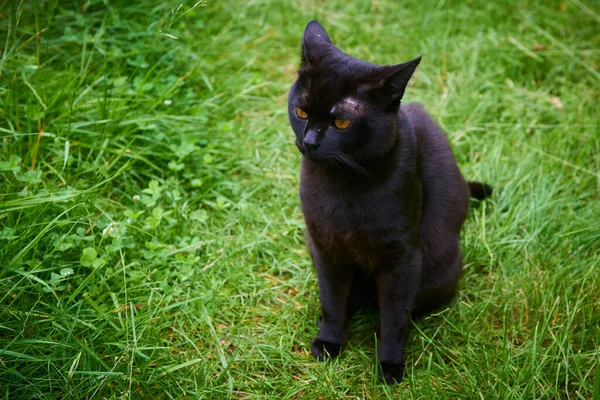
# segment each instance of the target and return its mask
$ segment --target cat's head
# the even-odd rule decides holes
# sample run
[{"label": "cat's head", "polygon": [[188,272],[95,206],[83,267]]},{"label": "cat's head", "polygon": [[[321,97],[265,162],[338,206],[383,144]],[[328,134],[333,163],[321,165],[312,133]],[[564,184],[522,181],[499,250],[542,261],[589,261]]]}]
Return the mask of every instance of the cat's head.
[{"label": "cat's head", "polygon": [[301,153],[312,160],[323,161],[336,161],[348,157],[357,162],[373,160],[381,157],[387,152],[396,140],[396,127],[400,102],[408,82],[420,61],[420,57],[403,64],[383,66],[373,64],[356,59],[345,54],[332,44],[330,39],[322,26],[317,21],[312,21],[306,27],[302,42],[302,57],[297,81],[293,84],[288,97],[288,112],[291,125],[296,135],[296,143]]}]

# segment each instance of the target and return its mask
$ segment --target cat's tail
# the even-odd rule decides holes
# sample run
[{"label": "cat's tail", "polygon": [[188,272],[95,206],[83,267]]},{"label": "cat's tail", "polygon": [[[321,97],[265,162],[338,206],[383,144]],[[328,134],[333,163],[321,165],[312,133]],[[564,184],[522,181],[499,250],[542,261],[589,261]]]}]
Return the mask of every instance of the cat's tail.
[{"label": "cat's tail", "polygon": [[468,184],[470,192],[470,196],[475,199],[482,200],[492,195],[493,189],[490,185],[484,183],[476,182],[469,181]]}]

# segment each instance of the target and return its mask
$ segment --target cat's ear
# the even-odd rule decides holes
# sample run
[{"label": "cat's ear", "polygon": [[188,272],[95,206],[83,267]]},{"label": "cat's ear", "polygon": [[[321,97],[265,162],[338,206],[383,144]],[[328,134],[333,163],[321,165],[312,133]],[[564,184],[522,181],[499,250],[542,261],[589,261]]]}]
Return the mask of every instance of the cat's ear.
[{"label": "cat's ear", "polygon": [[387,97],[388,97],[393,101],[397,101],[402,98],[409,81],[421,60],[421,56],[405,63],[383,67],[383,78],[380,82],[380,86]]},{"label": "cat's ear", "polygon": [[305,29],[302,42],[303,47],[313,45],[319,43],[326,43],[331,44],[331,41],[327,33],[321,24],[315,20],[308,23]]},{"label": "cat's ear", "polygon": [[319,51],[323,44],[331,44],[331,41],[327,33],[320,23],[314,20],[307,24],[304,33],[302,41],[302,66],[307,67],[314,63],[319,58]]}]

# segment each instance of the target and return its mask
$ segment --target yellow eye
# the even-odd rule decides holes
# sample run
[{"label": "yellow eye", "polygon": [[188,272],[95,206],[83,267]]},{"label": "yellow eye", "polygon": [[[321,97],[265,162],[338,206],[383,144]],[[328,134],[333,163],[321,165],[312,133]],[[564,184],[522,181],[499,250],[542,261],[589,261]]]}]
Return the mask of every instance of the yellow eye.
[{"label": "yellow eye", "polygon": [[295,111],[298,117],[302,119],[306,119],[308,116],[308,115],[305,111],[298,107],[295,107]]},{"label": "yellow eye", "polygon": [[334,125],[339,129],[345,129],[349,127],[351,123],[350,120],[346,120],[336,119],[334,121]]}]

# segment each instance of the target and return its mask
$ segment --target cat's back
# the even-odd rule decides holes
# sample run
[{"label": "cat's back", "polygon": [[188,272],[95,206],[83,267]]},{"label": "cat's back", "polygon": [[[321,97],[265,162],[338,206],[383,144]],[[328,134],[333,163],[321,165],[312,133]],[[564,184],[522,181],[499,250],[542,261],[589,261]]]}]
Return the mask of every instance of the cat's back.
[{"label": "cat's back", "polygon": [[421,179],[423,190],[423,211],[425,219],[431,215],[434,219],[445,218],[455,230],[459,229],[467,213],[469,198],[469,188],[460,171],[446,136],[420,103],[408,103],[401,106],[402,114],[413,131],[418,143],[418,172]]},{"label": "cat's back", "polygon": [[408,124],[417,137],[419,144],[419,150],[429,152],[436,151],[449,152],[451,155],[451,150],[445,135],[433,119],[425,109],[423,105],[419,103],[408,103],[401,106],[401,116],[407,120]]},{"label": "cat's back", "polygon": [[417,103],[408,103],[401,106],[402,118],[405,118],[407,123],[417,139],[419,160],[418,159],[419,167],[427,172],[435,172],[435,175],[450,176],[460,175],[459,169],[447,139],[443,132],[421,104]]}]

